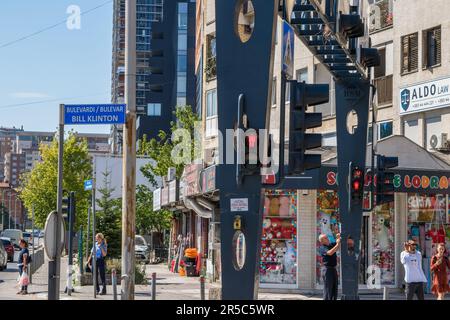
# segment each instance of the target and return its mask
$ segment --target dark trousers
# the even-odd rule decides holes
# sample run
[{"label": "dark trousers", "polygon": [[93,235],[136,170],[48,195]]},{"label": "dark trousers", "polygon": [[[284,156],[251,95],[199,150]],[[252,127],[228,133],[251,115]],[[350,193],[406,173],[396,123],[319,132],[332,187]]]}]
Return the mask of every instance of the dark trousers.
[{"label": "dark trousers", "polygon": [[406,299],[409,300],[413,300],[414,294],[416,294],[419,301],[420,300],[424,300],[424,283],[420,282],[414,282],[410,283],[406,283]]},{"label": "dark trousers", "polygon": [[102,292],[105,293],[106,293],[106,284],[105,265],[105,260],[102,258],[97,258],[96,261],[96,288],[97,292],[100,292],[99,278],[98,276],[100,273],[100,277],[102,282],[103,289]]},{"label": "dark trousers", "polygon": [[[21,266],[18,266],[19,270],[19,275],[21,276],[23,272],[23,265],[19,265]],[[23,286],[22,285],[21,290],[26,291],[27,291],[27,287],[29,286]]]},{"label": "dark trousers", "polygon": [[324,283],[323,300],[337,300],[338,288],[338,278],[337,271],[335,267],[327,267],[326,270],[324,277]]}]

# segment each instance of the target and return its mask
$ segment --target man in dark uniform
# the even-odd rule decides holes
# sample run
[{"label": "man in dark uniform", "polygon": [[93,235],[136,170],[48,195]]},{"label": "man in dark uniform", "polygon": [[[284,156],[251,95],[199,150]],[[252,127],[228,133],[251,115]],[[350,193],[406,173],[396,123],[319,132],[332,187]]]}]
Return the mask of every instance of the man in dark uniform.
[{"label": "man in dark uniform", "polygon": [[340,234],[336,234],[336,243],[331,243],[327,235],[321,234],[319,237],[319,241],[321,245],[319,250],[326,270],[324,277],[324,285],[323,300],[337,300],[338,286],[338,277],[336,268],[337,264],[337,257],[336,253],[339,249],[341,240],[340,238]]}]

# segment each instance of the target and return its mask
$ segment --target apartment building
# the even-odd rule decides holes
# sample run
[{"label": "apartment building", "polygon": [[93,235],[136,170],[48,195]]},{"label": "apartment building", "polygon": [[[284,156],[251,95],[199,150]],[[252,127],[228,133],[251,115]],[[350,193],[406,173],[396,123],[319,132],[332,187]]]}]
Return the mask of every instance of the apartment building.
[{"label": "apartment building", "polygon": [[13,147],[12,145],[14,140],[15,140],[16,134],[18,132],[23,131],[23,128],[5,128],[1,127],[0,130],[0,181],[1,183],[4,179],[4,169],[5,171],[4,163],[5,155],[10,152],[11,152]]},{"label": "apartment building", "polygon": [[[195,85],[194,62],[195,32],[195,1],[189,0],[166,1],[162,0],[137,0],[137,46],[136,50],[137,58],[136,102],[137,112],[137,139],[143,138],[144,133],[149,138],[155,138],[160,130],[168,132],[170,128],[170,122],[174,120],[173,113],[177,105],[182,106],[186,105],[195,106]],[[125,0],[115,0],[114,5],[112,91],[112,103],[123,103],[125,90]],[[123,130],[121,126],[112,126],[110,140],[112,147],[112,151],[118,153],[121,149]]]}]

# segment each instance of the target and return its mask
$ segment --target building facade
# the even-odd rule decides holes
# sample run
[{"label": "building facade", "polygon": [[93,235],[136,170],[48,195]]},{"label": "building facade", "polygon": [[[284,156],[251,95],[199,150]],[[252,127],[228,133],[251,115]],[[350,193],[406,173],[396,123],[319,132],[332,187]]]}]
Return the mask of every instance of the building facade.
[{"label": "building facade", "polygon": [[[195,1],[181,0],[175,1],[153,0],[137,0],[137,46],[136,50],[137,60],[136,100],[137,114],[137,138],[141,139],[145,133],[149,139],[156,137],[160,130],[168,132],[170,128],[170,122],[174,120],[173,113],[177,105],[195,105],[195,84],[194,61],[195,33]],[[125,90],[125,0],[115,0],[114,5],[112,92],[112,103],[123,103]],[[112,126],[111,131],[111,143],[113,152],[120,152],[122,142],[121,138],[123,130],[121,126]]]}]

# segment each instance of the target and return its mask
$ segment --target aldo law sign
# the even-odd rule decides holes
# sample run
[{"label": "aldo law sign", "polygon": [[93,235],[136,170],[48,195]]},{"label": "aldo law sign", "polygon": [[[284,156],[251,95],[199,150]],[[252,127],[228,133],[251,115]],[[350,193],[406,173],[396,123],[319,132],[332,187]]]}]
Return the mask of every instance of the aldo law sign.
[{"label": "aldo law sign", "polygon": [[450,106],[450,77],[445,78],[423,83],[408,87],[401,88],[399,91],[399,102],[400,110],[399,108],[400,115],[408,114],[418,112]]},{"label": "aldo law sign", "polygon": [[88,105],[64,105],[64,123],[67,125],[87,125],[110,124],[124,124],[126,117],[126,104],[90,104]]}]

